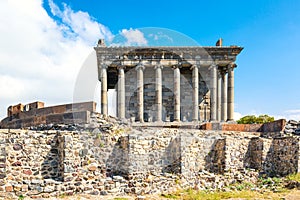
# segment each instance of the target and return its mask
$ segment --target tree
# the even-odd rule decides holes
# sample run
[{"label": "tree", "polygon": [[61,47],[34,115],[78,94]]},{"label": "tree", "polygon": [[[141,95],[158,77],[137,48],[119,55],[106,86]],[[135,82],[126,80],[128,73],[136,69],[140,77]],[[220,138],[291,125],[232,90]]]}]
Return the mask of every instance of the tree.
[{"label": "tree", "polygon": [[269,122],[273,122],[274,121],[274,117],[269,116],[265,114],[264,115],[260,115],[257,117],[254,115],[248,115],[243,117],[238,120],[237,121],[238,124],[261,124]]}]

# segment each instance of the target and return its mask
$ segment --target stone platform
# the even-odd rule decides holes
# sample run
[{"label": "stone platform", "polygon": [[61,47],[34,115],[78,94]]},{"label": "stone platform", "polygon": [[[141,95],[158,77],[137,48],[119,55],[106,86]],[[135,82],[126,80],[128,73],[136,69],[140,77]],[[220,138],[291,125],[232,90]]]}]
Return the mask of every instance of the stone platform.
[{"label": "stone platform", "polygon": [[210,130],[229,131],[251,132],[279,132],[284,131],[286,124],[286,120],[282,119],[273,122],[262,124],[238,124],[230,122],[231,123],[221,122],[199,122],[201,121],[195,122],[142,122],[144,123],[136,122],[132,122],[131,125],[133,127],[143,127],[148,128],[146,127],[161,128],[169,128],[190,129]]},{"label": "stone platform", "polygon": [[268,176],[283,176],[299,171],[299,136],[277,136],[282,132],[271,132],[267,134],[262,132],[247,132],[212,130],[201,130],[194,128],[192,123],[187,129],[183,125],[179,128],[169,124],[163,127],[152,127],[137,123],[131,126],[114,118],[106,117],[93,113],[89,124],[84,125],[85,130],[68,131],[52,130],[37,131],[14,129],[0,129],[0,197],[10,195],[15,198],[21,195],[37,198],[53,196],[57,197],[63,194],[85,193],[99,195],[113,194],[115,195],[134,194],[138,195],[158,193],[168,193],[180,188],[219,189],[239,181],[254,183],[260,175],[264,174]]}]

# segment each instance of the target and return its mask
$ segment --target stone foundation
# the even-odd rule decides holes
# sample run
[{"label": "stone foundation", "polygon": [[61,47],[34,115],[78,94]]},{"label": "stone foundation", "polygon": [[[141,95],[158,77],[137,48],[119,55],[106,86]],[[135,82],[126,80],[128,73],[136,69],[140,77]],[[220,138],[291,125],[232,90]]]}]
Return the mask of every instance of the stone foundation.
[{"label": "stone foundation", "polygon": [[204,123],[200,125],[200,129],[205,130],[211,130],[230,131],[249,132],[261,132],[266,136],[271,134],[269,133],[276,133],[280,135],[285,130],[286,124],[286,120],[284,119],[280,119],[275,121],[262,124],[242,124],[230,123],[210,122]]},{"label": "stone foundation", "polygon": [[45,131],[15,130],[0,130],[0,189],[1,195],[14,197],[19,195],[37,197],[57,196],[63,194],[85,193],[98,195],[115,194],[145,194],[169,192],[181,188],[196,187],[200,189],[211,188],[220,188],[239,180],[250,181],[254,182],[260,173],[264,173],[270,176],[278,175],[282,176],[299,171],[299,137],[266,138],[260,137],[260,133],[252,133],[223,131],[202,131],[194,129],[156,128],[138,128],[134,129],[121,124],[117,126],[112,123],[104,123],[95,128],[91,123],[86,131],[77,131],[73,132],[49,130]]}]

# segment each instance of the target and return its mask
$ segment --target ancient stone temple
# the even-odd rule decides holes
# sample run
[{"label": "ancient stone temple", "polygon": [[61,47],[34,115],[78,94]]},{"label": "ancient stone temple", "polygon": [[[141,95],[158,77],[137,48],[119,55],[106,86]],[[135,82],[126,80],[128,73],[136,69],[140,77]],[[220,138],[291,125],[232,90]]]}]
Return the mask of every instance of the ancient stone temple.
[{"label": "ancient stone temple", "polygon": [[101,81],[101,111],[104,115],[108,115],[108,89],[115,89],[117,92],[117,116],[122,119],[130,119],[140,122],[172,122],[180,121],[184,122],[193,121],[233,121],[234,109],[234,73],[236,57],[244,48],[237,46],[222,46],[222,42],[218,42],[216,46],[202,47],[197,46],[181,47],[150,47],[139,47],[135,46],[123,47],[107,47],[101,38],[95,48],[97,56],[99,80]]}]

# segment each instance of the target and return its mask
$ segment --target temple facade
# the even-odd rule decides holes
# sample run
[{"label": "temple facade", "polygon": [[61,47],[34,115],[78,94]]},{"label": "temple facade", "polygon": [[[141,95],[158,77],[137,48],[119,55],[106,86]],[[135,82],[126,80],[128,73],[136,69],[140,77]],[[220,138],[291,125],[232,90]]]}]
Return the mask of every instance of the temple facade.
[{"label": "temple facade", "polygon": [[107,47],[103,40],[99,40],[96,50],[98,67],[98,76],[101,83],[101,111],[103,115],[108,115],[108,89],[115,89],[117,92],[117,117],[124,119],[129,119],[139,122],[161,122],[216,121],[225,122],[234,120],[234,70],[236,67],[236,56],[241,52],[243,48],[238,46],[224,46],[220,45],[209,47],[200,47],[196,46],[182,47],[138,47],[134,46],[126,47]]}]

